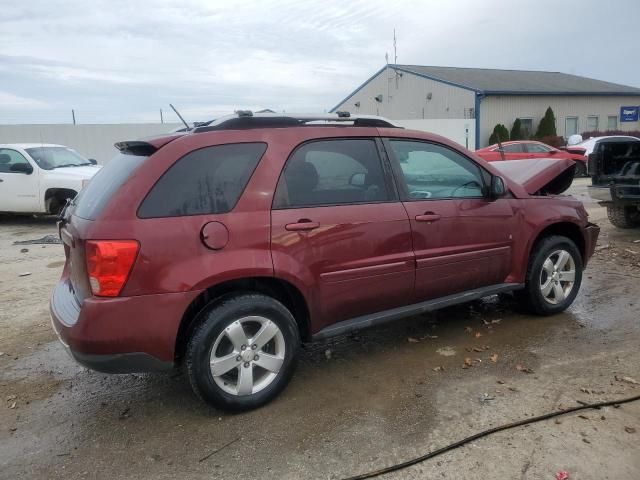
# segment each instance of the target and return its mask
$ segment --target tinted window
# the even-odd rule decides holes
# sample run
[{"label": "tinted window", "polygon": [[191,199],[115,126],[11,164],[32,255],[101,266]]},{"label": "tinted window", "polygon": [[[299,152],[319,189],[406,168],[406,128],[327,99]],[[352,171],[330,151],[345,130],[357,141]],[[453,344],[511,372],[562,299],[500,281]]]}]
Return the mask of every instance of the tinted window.
[{"label": "tinted window", "polygon": [[420,142],[391,140],[390,142],[395,158],[398,163],[405,183],[408,199],[429,199],[479,197],[483,195],[483,181],[480,168],[469,159],[450,149],[439,145]]},{"label": "tinted window", "polygon": [[28,162],[23,155],[16,151],[11,149],[0,149],[0,173],[11,173],[11,166],[18,164],[28,164]]},{"label": "tinted window", "polygon": [[528,153],[547,153],[551,150],[549,148],[543,145],[534,143],[527,143],[526,148]]},{"label": "tinted window", "polygon": [[345,139],[312,142],[299,147],[288,160],[278,185],[274,201],[274,208],[298,207],[325,205],[383,202],[390,199],[380,158],[374,141],[362,139]]},{"label": "tinted window", "polygon": [[233,209],[264,152],[267,146],[263,143],[247,143],[212,146],[191,152],[183,157],[170,167],[151,190],[139,208],[138,215],[142,218],[179,216],[226,213]]},{"label": "tinted window", "polygon": [[118,154],[109,162],[96,173],[89,183],[78,195],[73,203],[76,207],[73,213],[78,216],[86,219],[93,220],[98,216],[106,204],[115,193],[141,164],[145,161],[147,157],[130,155]]}]

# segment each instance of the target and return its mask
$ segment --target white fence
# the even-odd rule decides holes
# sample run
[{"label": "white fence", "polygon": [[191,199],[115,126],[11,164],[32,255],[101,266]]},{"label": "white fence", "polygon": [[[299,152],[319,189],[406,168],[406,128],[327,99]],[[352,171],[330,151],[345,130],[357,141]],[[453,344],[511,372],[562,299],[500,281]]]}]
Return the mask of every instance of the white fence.
[{"label": "white fence", "polygon": [[117,152],[113,145],[118,141],[133,140],[169,132],[182,124],[166,123],[164,124],[100,124],[72,125],[64,124],[0,125],[0,143],[52,143],[64,145],[73,148],[86,157],[96,159],[100,165],[110,160]]},{"label": "white fence", "polygon": [[[0,143],[52,143],[70,146],[88,158],[96,159],[98,163],[103,164],[111,159],[117,151],[112,145],[118,141],[139,139],[146,137],[166,133],[182,125],[175,123],[163,124],[100,124],[72,125],[66,124],[0,125]],[[425,131],[441,135],[473,150],[475,143],[475,119],[412,119],[410,120],[391,120],[395,123],[406,128]]]},{"label": "white fence", "polygon": [[475,119],[421,119],[399,120],[393,119],[393,123],[408,129],[420,130],[440,135],[454,141],[471,150],[475,150]]}]

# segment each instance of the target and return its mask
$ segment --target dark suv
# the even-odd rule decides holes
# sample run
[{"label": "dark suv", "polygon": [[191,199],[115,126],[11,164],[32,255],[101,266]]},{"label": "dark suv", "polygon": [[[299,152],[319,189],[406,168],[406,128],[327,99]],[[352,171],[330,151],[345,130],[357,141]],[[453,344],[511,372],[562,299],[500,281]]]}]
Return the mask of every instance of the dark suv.
[{"label": "dark suv", "polygon": [[61,279],[51,299],[52,326],[77,362],[102,372],[121,373],[169,369],[177,365],[185,366],[195,393],[212,405],[230,409],[251,409],[272,400],[292,377],[300,344],[502,292],[514,292],[533,312],[547,316],[567,309],[579,291],[583,269],[593,251],[599,229],[589,221],[580,201],[556,195],[570,185],[574,167],[572,160],[539,160],[490,164],[443,137],[397,128],[379,117],[350,117],[347,113],[306,117],[259,115],[244,112],[180,134],[116,144],[119,152],[64,211],[59,227],[67,259]]}]

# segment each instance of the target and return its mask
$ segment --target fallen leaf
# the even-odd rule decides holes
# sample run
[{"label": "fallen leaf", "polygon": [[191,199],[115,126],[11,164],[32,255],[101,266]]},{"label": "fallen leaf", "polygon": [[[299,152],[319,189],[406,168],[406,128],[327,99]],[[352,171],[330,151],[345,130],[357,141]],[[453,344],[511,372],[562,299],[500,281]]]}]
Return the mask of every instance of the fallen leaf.
[{"label": "fallen leaf", "polygon": [[445,368],[441,366],[437,366],[432,369],[432,370],[437,372],[445,370],[443,369]]},{"label": "fallen leaf", "polygon": [[494,354],[490,356],[490,358],[491,362],[496,363],[497,363],[498,359],[498,354]]},{"label": "fallen leaf", "polygon": [[419,340],[415,338],[411,337],[408,337],[408,342],[411,343],[419,343]]},{"label": "fallen leaf", "polygon": [[589,389],[584,388],[580,388],[580,391],[584,393],[589,394],[591,393]]},{"label": "fallen leaf", "polygon": [[627,433],[631,434],[636,433],[636,429],[634,427],[630,427],[626,426],[624,428]]},{"label": "fallen leaf", "polygon": [[480,332],[476,332],[475,334],[475,338],[478,338],[482,336],[482,334]]},{"label": "fallen leaf", "polygon": [[11,409],[15,409],[16,407],[16,402],[14,401],[10,406],[9,408]]},{"label": "fallen leaf", "polygon": [[478,347],[474,347],[472,350],[472,351],[477,352],[482,352],[485,350],[482,348]]},{"label": "fallen leaf", "polygon": [[467,368],[473,366],[473,361],[470,357],[466,357],[464,360],[463,368]]},{"label": "fallen leaf", "polygon": [[506,383],[505,382],[501,380],[497,380],[497,383],[502,385]]},{"label": "fallen leaf", "polygon": [[521,372],[530,374],[535,372],[533,370],[527,367],[520,364],[518,364],[517,366],[516,364],[516,369]]},{"label": "fallen leaf", "polygon": [[590,420],[590,418],[584,415],[578,415],[578,419],[579,418],[586,420]]}]

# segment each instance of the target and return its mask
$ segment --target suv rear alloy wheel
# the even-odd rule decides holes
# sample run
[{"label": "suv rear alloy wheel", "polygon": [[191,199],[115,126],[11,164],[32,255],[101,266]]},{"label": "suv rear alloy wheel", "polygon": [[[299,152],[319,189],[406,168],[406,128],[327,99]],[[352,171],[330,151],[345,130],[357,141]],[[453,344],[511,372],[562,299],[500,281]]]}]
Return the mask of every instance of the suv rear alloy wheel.
[{"label": "suv rear alloy wheel", "polygon": [[640,213],[636,207],[630,206],[621,206],[611,205],[607,207],[607,215],[610,222],[616,227],[624,229],[632,228],[636,226],[640,225]]},{"label": "suv rear alloy wheel", "polygon": [[534,246],[531,255],[525,283],[525,289],[517,292],[515,297],[524,303],[526,307],[534,313],[542,315],[550,315],[558,313],[569,307],[575,298],[581,285],[583,266],[582,257],[574,242],[567,237],[559,236],[551,236],[541,240]]},{"label": "suv rear alloy wheel", "polygon": [[232,410],[244,410],[258,407],[268,402],[284,388],[293,374],[300,341],[296,323],[292,315],[281,303],[270,297],[258,294],[242,294],[211,303],[200,315],[201,323],[194,332],[187,347],[186,366],[191,385],[197,395],[208,403],[216,407]]}]

